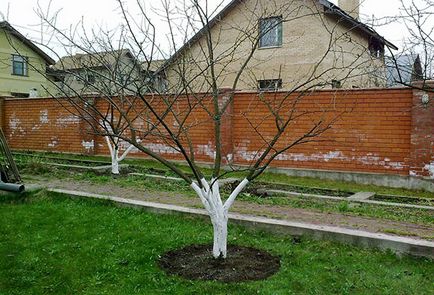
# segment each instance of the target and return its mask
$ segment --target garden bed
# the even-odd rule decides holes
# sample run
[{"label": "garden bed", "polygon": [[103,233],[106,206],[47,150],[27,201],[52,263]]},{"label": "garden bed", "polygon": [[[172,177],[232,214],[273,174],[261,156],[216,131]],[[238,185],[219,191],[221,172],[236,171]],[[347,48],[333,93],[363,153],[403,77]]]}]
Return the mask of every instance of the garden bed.
[{"label": "garden bed", "polygon": [[[354,192],[339,190],[322,188],[301,186],[285,184],[281,183],[261,182],[253,182],[248,185],[244,191],[246,193],[254,195],[260,197],[268,197],[272,195],[266,191],[271,190],[280,190],[289,192],[293,192],[303,194],[309,194],[326,196],[339,197],[346,198],[354,194]],[[239,182],[231,183],[223,185],[224,191],[228,192],[234,189]]]}]

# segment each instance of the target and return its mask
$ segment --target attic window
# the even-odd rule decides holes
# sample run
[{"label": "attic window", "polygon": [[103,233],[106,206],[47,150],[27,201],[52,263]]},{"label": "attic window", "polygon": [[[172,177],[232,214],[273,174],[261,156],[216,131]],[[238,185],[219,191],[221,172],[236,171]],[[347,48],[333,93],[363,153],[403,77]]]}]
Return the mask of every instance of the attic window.
[{"label": "attic window", "polygon": [[331,83],[332,89],[337,89],[342,88],[342,84],[341,81],[337,80],[332,80]]},{"label": "attic window", "polygon": [[384,56],[384,44],[379,41],[378,39],[372,38],[369,41],[369,50],[372,57],[377,58],[383,58]]},{"label": "attic window", "polygon": [[12,73],[13,75],[26,76],[28,75],[28,64],[27,57],[25,57],[18,55],[12,55]]},{"label": "attic window", "polygon": [[270,18],[259,19],[259,48],[273,47],[282,46],[282,17],[268,17]]},{"label": "attic window", "polygon": [[276,90],[282,88],[282,79],[270,79],[268,80],[258,80],[258,84],[259,90]]}]

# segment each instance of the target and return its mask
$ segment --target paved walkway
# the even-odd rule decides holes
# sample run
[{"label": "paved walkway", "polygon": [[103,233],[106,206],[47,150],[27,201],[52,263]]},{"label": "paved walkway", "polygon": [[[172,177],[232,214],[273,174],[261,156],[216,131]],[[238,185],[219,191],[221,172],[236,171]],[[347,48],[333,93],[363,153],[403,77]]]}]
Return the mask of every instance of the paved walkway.
[{"label": "paved walkway", "polygon": [[[432,226],[375,218],[351,215],[340,213],[326,213],[311,209],[292,208],[288,206],[280,205],[267,205],[241,201],[236,201],[231,210],[232,213],[237,213],[283,220],[293,222],[301,222],[318,225],[343,227],[341,228],[362,230],[373,233],[386,233],[390,234],[397,233],[401,236],[409,236],[417,239],[434,240],[434,223]],[[40,179],[27,184],[27,186],[35,185],[50,188],[69,190],[83,191],[91,193],[115,196],[128,199],[136,200],[181,206],[191,208],[203,208],[199,198],[194,197],[172,192],[151,192],[134,188],[121,187],[117,185],[103,184],[97,184],[85,181],[51,180],[49,181]]]}]

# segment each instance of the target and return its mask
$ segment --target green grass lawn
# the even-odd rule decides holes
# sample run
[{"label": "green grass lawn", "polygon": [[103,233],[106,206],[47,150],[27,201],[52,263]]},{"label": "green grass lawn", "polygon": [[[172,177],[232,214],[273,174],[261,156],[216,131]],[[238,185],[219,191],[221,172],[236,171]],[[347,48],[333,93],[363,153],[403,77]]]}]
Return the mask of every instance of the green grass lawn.
[{"label": "green grass lawn", "polygon": [[183,217],[178,215],[156,215],[133,209],[116,207],[109,202],[83,199],[72,199],[61,195],[43,192],[20,196],[0,196],[0,294],[299,294],[433,294],[434,262],[427,259],[407,257],[399,258],[392,254],[324,241],[320,242],[307,239],[296,242],[289,236],[279,236],[261,232],[251,232],[237,226],[229,226],[229,243],[261,248],[281,257],[281,271],[265,281],[227,284],[213,282],[191,281],[167,275],[156,266],[156,259],[166,251],[194,243],[210,243],[212,234],[210,223],[199,219]]}]

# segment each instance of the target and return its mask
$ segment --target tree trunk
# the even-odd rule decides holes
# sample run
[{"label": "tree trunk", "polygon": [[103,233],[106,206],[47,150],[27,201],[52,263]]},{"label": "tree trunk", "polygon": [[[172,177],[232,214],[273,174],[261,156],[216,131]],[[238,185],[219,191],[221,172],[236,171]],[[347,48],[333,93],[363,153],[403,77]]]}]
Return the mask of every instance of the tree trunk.
[{"label": "tree trunk", "polygon": [[120,174],[119,169],[119,163],[116,159],[112,158],[111,170],[112,174],[116,174],[116,175]]},{"label": "tree trunk", "polygon": [[213,258],[226,258],[227,254],[227,240],[228,232],[227,228],[228,222],[228,212],[236,197],[249,182],[247,179],[244,179],[231,194],[224,204],[220,196],[218,180],[212,179],[209,185],[204,178],[201,181],[202,188],[194,182],[191,185],[201,200],[211,219],[213,226],[214,237],[213,246]]},{"label": "tree trunk", "polygon": [[228,233],[227,229],[228,221],[228,216],[224,212],[220,212],[222,213],[215,216],[212,216],[211,219],[213,226],[214,235],[213,246],[213,258],[226,258],[227,254],[227,239]]},{"label": "tree trunk", "polygon": [[112,160],[111,167],[112,174],[118,175],[119,173],[120,175],[119,168],[118,151],[119,150],[115,147],[114,146],[114,150],[111,156]]}]

